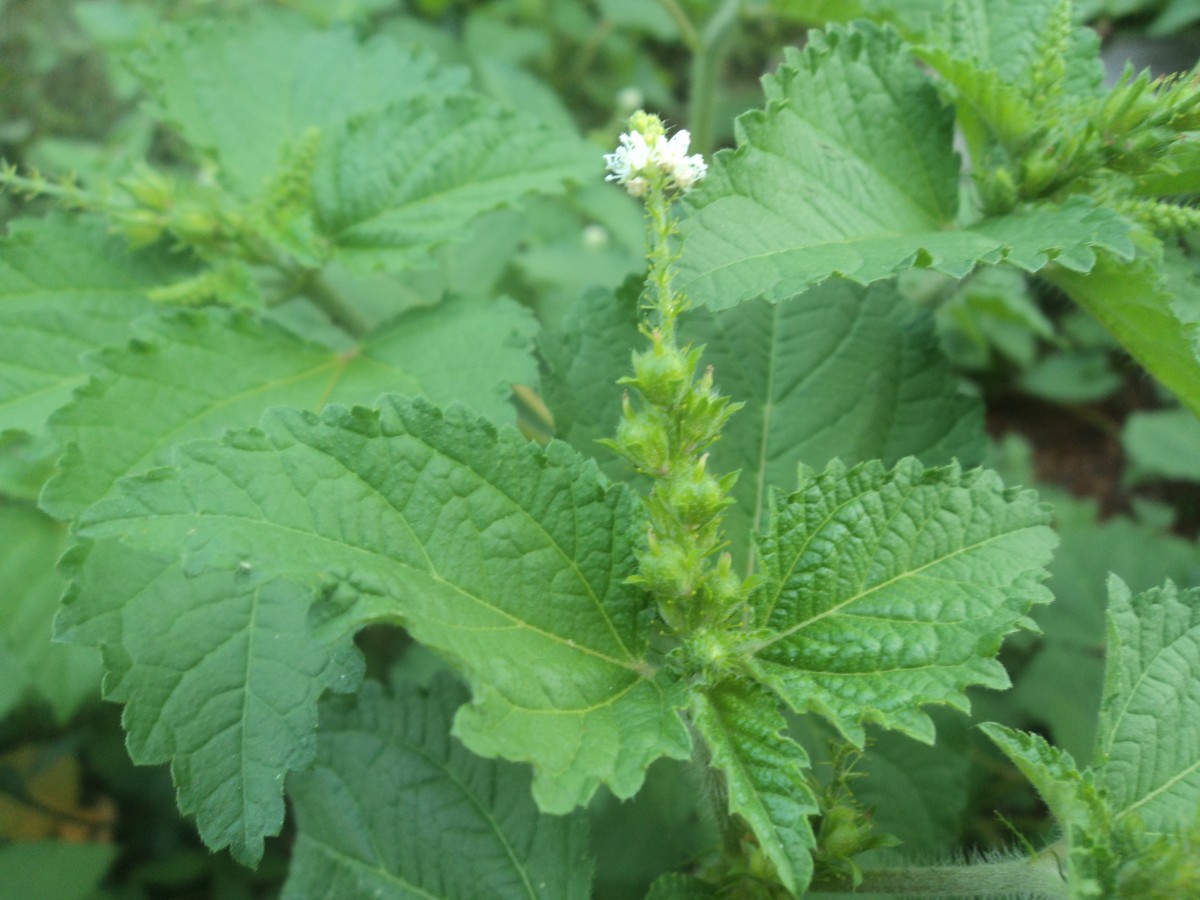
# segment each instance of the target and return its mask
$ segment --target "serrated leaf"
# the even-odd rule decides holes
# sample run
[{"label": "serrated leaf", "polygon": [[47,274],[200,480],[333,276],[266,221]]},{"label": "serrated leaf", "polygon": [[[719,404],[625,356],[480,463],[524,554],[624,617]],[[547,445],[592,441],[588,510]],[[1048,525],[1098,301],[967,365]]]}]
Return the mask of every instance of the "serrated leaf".
[{"label": "serrated leaf", "polygon": [[1059,206],[1040,204],[957,228],[959,161],[952,147],[953,111],[942,106],[934,86],[916,66],[908,50],[893,33],[858,24],[816,35],[803,52],[790,52],[778,72],[763,81],[769,106],[739,118],[738,149],[716,154],[708,177],[690,196],[692,211],[682,226],[681,286],[699,303],[720,309],[760,295],[775,302],[836,274],[866,284],[916,266],[962,277],[978,264],[1005,261],[1035,272],[1052,260],[1076,271],[1088,271],[1095,262],[1094,247],[1107,247],[1124,256],[1132,255],[1127,224],[1116,214],[1076,197]]},{"label": "serrated leaf", "polygon": [[248,199],[259,196],[290,145],[294,146],[311,127],[328,135],[349,118],[418,95],[439,95],[463,88],[467,78],[464,70],[437,70],[434,54],[401,47],[384,38],[360,46],[349,30],[315,31],[293,16],[258,12],[248,21],[199,21],[170,33],[141,64],[146,81],[158,94],[163,113],[194,146],[211,150],[220,164],[222,177],[233,190]]},{"label": "serrated leaf", "polygon": [[317,225],[341,259],[363,267],[406,268],[426,260],[430,249],[458,237],[472,219],[497,207],[512,203],[531,191],[551,193],[561,190],[564,179],[585,180],[599,170],[599,159],[589,145],[570,132],[553,130],[477,96],[461,95],[431,100],[422,98],[353,119],[323,146],[312,181]]},{"label": "serrated leaf", "polygon": [[353,689],[361,675],[361,661],[341,646],[335,650],[312,635],[306,619],[315,594],[310,587],[282,580],[267,580],[248,565],[203,568],[172,557],[172,553],[133,549],[115,540],[103,540],[90,547],[76,546],[67,558],[66,570],[75,577],[57,622],[58,639],[101,648],[106,669],[105,698],[127,704],[123,717],[130,757],[139,765],[170,761],[181,811],[196,817],[201,837],[214,850],[228,846],[237,860],[255,866],[263,854],[263,836],[277,833],[283,823],[283,774],[309,765],[313,758],[317,700],[326,688]]},{"label": "serrated leaf", "polygon": [[816,841],[807,817],[820,811],[804,774],[810,762],[803,748],[781,732],[788,727],[774,696],[752,683],[726,682],[704,692],[693,692],[691,721],[708,746],[712,764],[725,775],[730,813],[741,816],[751,827],[763,853],[772,861],[783,884],[793,892],[805,890],[813,874],[812,852]]},{"label": "serrated leaf", "polygon": [[1096,739],[1097,717],[1102,695],[1107,597],[1105,573],[1118,574],[1134,591],[1147,590],[1167,576],[1185,585],[1200,581],[1200,547],[1149,524],[1123,517],[1111,517],[1100,523],[1096,505],[1066,496],[1053,495],[1055,528],[1061,539],[1050,566],[1049,584],[1057,600],[1036,610],[1033,617],[1043,631],[1038,651],[1017,678],[1009,701],[1049,730],[1055,744],[1068,751],[1079,763],[1090,763]]},{"label": "serrated leaf", "polygon": [[[323,586],[319,632],[331,647],[368,622],[402,622],[415,638],[453,660],[474,685],[475,702],[459,711],[455,730],[475,753],[534,763],[534,794],[543,810],[562,813],[588,800],[601,782],[624,798],[639,788],[647,765],[660,755],[687,756],[691,741],[675,710],[684,703],[680,687],[648,665],[640,621],[643,599],[624,579],[633,567],[634,500],[626,490],[609,486],[590,464],[561,442],[542,449],[453,407],[445,415],[427,403],[387,397],[379,410],[331,408],[321,417],[286,408],[267,412],[260,431],[231,435],[224,443],[190,442],[177,450],[174,468],[123,482],[120,494],[93,507],[81,523],[81,533],[97,540],[146,553],[149,566],[184,565],[192,579],[178,585],[171,601],[187,611],[191,628],[223,628],[229,617],[216,596],[201,592],[202,581],[244,570],[263,591],[277,582]],[[155,618],[117,639],[115,632],[72,635],[72,639],[149,655],[176,654],[186,675],[193,639]],[[80,585],[70,621],[94,619],[108,609],[137,604],[135,579],[110,575]],[[131,669],[149,684],[130,696],[133,722],[159,718],[166,674],[153,665]],[[188,728],[205,728],[188,715]]]},{"label": "serrated leaf", "polygon": [[0,246],[0,430],[40,431],[47,416],[69,399],[72,391],[86,380],[81,356],[106,345],[122,342],[130,336],[130,321],[154,308],[146,293],[181,273],[180,264],[148,252],[131,254],[121,240],[108,235],[100,224],[89,220],[54,217],[38,220],[19,220],[9,225],[9,233]]},{"label": "serrated leaf", "polygon": [[550,900],[591,897],[591,863],[586,819],[580,811],[567,817],[542,816],[529,796],[529,773],[509,763],[481,760],[449,736],[454,710],[467,699],[466,691],[447,679],[438,679],[428,694],[408,685],[389,698],[377,684],[370,681],[356,698],[335,698],[322,704],[317,756],[313,770],[289,776],[288,789],[297,820],[296,847],[283,893],[285,900],[334,897],[543,898]]},{"label": "serrated leaf", "polygon": [[1054,266],[1044,274],[1050,282],[1060,288],[1104,326],[1145,369],[1176,395],[1183,405],[1200,417],[1200,364],[1197,325],[1176,306],[1176,299],[1164,282],[1161,269],[1144,256],[1125,261],[1103,252],[1090,276]]},{"label": "serrated leaf", "polygon": [[[1036,74],[1047,66],[1047,51],[1063,53],[1064,71],[1061,89],[1068,95],[1085,96],[1096,92],[1102,84],[1104,69],[1099,57],[1099,37],[1092,29],[1076,26],[1069,29],[1065,47],[1055,48],[1049,44],[1059,14],[1060,0],[955,0],[941,20],[942,26],[930,42],[945,49],[945,57],[973,63],[978,72],[989,72],[1018,91],[1027,93],[1037,90]],[[952,79],[958,87],[965,87],[962,82]]]},{"label": "serrated leaf", "polygon": [[70,449],[42,496],[43,508],[61,518],[72,518],[106,494],[118,478],[167,461],[168,448],[189,438],[218,437],[225,428],[253,426],[268,406],[292,406],[318,410],[328,402],[370,404],[383,392],[401,390],[445,403],[461,399],[499,423],[511,419],[510,386],[535,378],[534,362],[527,349],[533,326],[530,314],[510,300],[485,305],[454,299],[436,307],[410,310],[371,332],[356,346],[338,350],[301,339],[282,328],[248,314],[221,311],[185,312],[143,324],[142,338],[121,349],[104,350],[93,361],[102,374],[53,418],[53,433]]},{"label": "serrated leaf", "polygon": [[750,597],[756,626],[768,631],[755,645],[754,672],[799,712],[814,711],[825,716],[849,739],[861,746],[867,720],[931,743],[934,726],[921,706],[932,702],[967,710],[966,686],[1008,687],[1008,677],[994,657],[1004,636],[1022,624],[1032,604],[1049,600],[1049,593],[1040,583],[1056,538],[1046,526],[1049,516],[1030,491],[1005,490],[995,475],[985,470],[962,471],[956,466],[927,470],[910,458],[889,471],[877,462],[847,470],[837,463],[803,481],[796,494],[773,496],[770,525],[758,545],[764,584]]},{"label": "serrated leaf", "polygon": [[64,721],[88,698],[98,694],[101,674],[100,661],[94,649],[52,645],[53,622],[65,584],[53,567],[66,546],[66,529],[29,505],[0,500],[0,533],[3,537],[3,552],[0,556],[0,674],[0,718],[23,700],[37,698],[47,702],[59,720]]},{"label": "serrated leaf", "polygon": [[939,349],[929,317],[906,302],[891,283],[865,288],[837,279],[773,305],[759,299],[722,313],[697,309],[681,328],[687,337],[706,347],[704,362],[712,364],[722,392],[745,403],[712,450],[714,471],[742,471],[732,493],[738,504],[727,512],[727,531],[741,559],[750,544],[750,534],[762,530],[769,486],[791,487],[798,463],[820,468],[836,457],[849,465],[877,458],[889,466],[906,456],[918,456],[925,465],[943,465],[955,460],[971,466],[983,459],[983,404],[964,394]]},{"label": "serrated leaf", "polygon": [[1103,845],[1108,840],[1109,824],[1107,810],[1090,773],[1081,773],[1069,754],[1050,745],[1041,737],[993,723],[985,723],[979,727],[1028,779],[1042,797],[1067,837],[1069,849],[1068,862],[1070,877],[1066,879],[1075,889],[1070,896],[1088,897],[1098,895],[1088,889],[1086,879],[1093,867],[1089,852],[1093,847]]},{"label": "serrated leaf", "polygon": [[1097,751],[1100,785],[1105,788],[1116,819],[1135,814],[1147,833],[1169,835],[1191,824],[1200,805],[1200,588],[1182,591],[1170,583],[1134,596],[1122,581],[1114,576],[1109,581],[1109,650]]}]

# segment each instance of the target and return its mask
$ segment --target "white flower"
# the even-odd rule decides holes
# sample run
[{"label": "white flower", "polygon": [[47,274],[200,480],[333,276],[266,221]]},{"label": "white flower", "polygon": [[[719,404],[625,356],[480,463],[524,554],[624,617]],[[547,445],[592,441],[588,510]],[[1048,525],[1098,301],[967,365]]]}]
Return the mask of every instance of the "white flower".
[{"label": "white flower", "polygon": [[701,154],[687,155],[691,137],[687,130],[680,130],[668,139],[658,117],[638,112],[633,118],[633,130],[620,135],[620,143],[615,152],[604,156],[608,171],[607,180],[622,183],[631,195],[638,197],[644,195],[656,175],[666,175],[665,185],[685,192],[706,175],[707,167]]},{"label": "white flower", "polygon": [[610,173],[605,179],[609,181],[616,180],[623,184],[629,184],[630,180],[643,172],[650,163],[652,152],[643,135],[638,131],[620,134],[620,144],[614,153],[605,154],[605,162]]},{"label": "white flower", "polygon": [[703,178],[707,171],[707,166],[701,154],[686,155],[690,142],[690,133],[686,130],[680,130],[665,142],[660,140],[655,148],[661,168],[670,175],[681,190],[687,191],[699,180]]}]

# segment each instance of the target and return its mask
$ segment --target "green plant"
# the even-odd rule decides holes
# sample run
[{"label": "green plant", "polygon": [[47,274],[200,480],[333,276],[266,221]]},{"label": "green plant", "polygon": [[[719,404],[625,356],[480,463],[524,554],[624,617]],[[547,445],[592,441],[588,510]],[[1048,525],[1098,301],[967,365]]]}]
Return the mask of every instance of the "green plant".
[{"label": "green plant", "polygon": [[[178,805],[207,845],[281,882],[284,896],[586,896],[648,890],[651,898],[796,896],[806,892],[1044,897],[1186,896],[1200,878],[1193,853],[1200,786],[1200,590],[1109,584],[1107,655],[1097,718],[1082,715],[1058,724],[1079,759],[1014,726],[1039,720],[1045,673],[1094,650],[1097,608],[1072,644],[1043,605],[1053,598],[1043,583],[1056,541],[1049,508],[1032,492],[975,467],[986,454],[980,397],[968,394],[941,352],[931,316],[909,302],[895,277],[914,268],[983,290],[992,275],[1007,299],[1033,276],[1057,286],[1194,412],[1200,409],[1190,262],[1176,236],[1196,229],[1189,135],[1200,96],[1193,81],[1129,75],[1105,91],[1089,33],[1055,0],[976,0],[917,12],[863,3],[862,13],[894,20],[894,28],[861,21],[815,32],[763,82],[767,105],[739,118],[736,145],[704,162],[683,131],[636,112],[608,159],[610,177],[641,203],[646,271],[624,280],[640,208],[612,185],[601,185],[600,151],[536,81],[537,114],[518,112],[509,92],[540,73],[553,85],[554,47],[585,4],[565,4],[549,38],[531,26],[540,4],[425,4],[394,24],[470,22],[504,36],[493,56],[447,66],[428,47],[394,42],[382,4],[349,4],[343,16],[374,37],[312,24],[329,10],[240,9],[154,22],[155,47],[133,57],[150,97],[143,133],[158,134],[146,159],[117,172],[95,165],[74,179],[8,166],[0,178],[18,196],[61,207],[11,221],[0,250],[0,580],[16,600],[2,614],[0,710],[11,714],[13,744],[29,699],[47,702],[32,734],[86,719],[100,674],[106,698],[121,703],[128,755],[138,764],[168,763]],[[1029,780],[1050,807],[1038,845],[972,863],[946,862],[967,807],[968,732],[961,726],[974,702],[996,719],[983,732]],[[811,14],[813,4],[679,4],[662,9],[691,52],[690,103],[702,145],[715,133],[714,74],[741,26]],[[684,811],[671,864],[594,866],[588,827],[618,833],[611,800],[650,796]],[[1008,635],[1047,626],[1038,650],[1016,635],[1006,660],[1018,670],[1016,702],[982,696],[1011,684],[999,654]],[[212,885],[237,878],[175,839],[174,866],[199,866]],[[188,880],[168,866],[127,878],[124,891]],[[94,885],[112,854],[78,845]],[[26,882],[37,884],[19,844],[3,848]],[[941,856],[935,866],[901,860],[896,844]],[[640,21],[620,4],[601,4],[603,22]],[[92,762],[114,794],[122,764]],[[579,267],[607,282],[574,297]],[[956,126],[966,136],[970,179],[952,145]],[[38,845],[36,863],[74,850],[53,842]],[[513,427],[512,389],[524,398],[524,432]]]}]

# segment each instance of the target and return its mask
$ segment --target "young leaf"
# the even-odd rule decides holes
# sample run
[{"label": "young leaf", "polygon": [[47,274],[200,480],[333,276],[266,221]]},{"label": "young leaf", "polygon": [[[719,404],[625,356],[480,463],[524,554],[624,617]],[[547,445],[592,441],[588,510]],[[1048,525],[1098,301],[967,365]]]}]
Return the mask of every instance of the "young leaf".
[{"label": "young leaf", "polygon": [[456,299],[434,308],[410,310],[366,336],[358,346],[339,351],[303,340],[271,322],[246,314],[216,310],[183,312],[146,322],[139,330],[144,337],[123,348],[105,350],[93,359],[103,373],[53,418],[53,432],[69,450],[42,496],[43,508],[61,518],[72,518],[108,492],[117,478],[166,462],[168,448],[190,438],[219,436],[225,428],[252,426],[268,406],[294,406],[316,410],[329,402],[370,404],[383,392],[401,390],[442,403],[470,399],[478,411],[499,422],[511,419],[510,384],[531,381],[536,375],[527,349],[533,320],[521,307],[507,301],[482,306]]},{"label": "young leaf", "polygon": [[81,356],[90,351],[129,339],[131,320],[153,309],[146,292],[180,275],[181,264],[149,252],[131,254],[122,241],[107,234],[101,225],[90,220],[54,216],[43,220],[19,220],[10,224],[9,233],[0,246],[0,432],[12,429],[40,432],[46,417],[70,398],[72,390],[86,380]]},{"label": "young leaf", "polygon": [[360,46],[348,30],[316,32],[295,17],[259,12],[248,21],[202,20],[171,32],[140,65],[147,83],[158,94],[163,114],[192,145],[211,150],[220,164],[223,181],[247,200],[259,197],[289,146],[295,146],[310,128],[330,133],[351,117],[388,106],[409,97],[439,95],[463,88],[467,76],[464,70],[437,70],[434,55],[397,46],[385,38]]},{"label": "young leaf", "polygon": [[[200,588],[237,570],[260,591],[281,582],[324,587],[313,626],[332,647],[366,622],[402,622],[419,641],[441,652],[469,676],[476,700],[457,714],[456,731],[474,752],[534,763],[534,794],[543,810],[562,813],[588,800],[601,782],[624,798],[638,790],[646,766],[660,755],[687,757],[691,741],[675,709],[684,704],[681,688],[646,662],[640,593],[623,581],[632,568],[635,502],[625,489],[609,486],[588,462],[559,442],[542,449],[453,407],[444,414],[425,402],[386,397],[379,410],[330,408],[320,417],[286,408],[267,412],[260,431],[231,435],[222,445],[196,441],[176,451],[176,468],[123,482],[120,493],[85,514],[80,533],[145,553],[150,567],[185,566],[193,578],[177,586],[172,617],[131,618],[132,632],[78,635],[74,640],[122,647],[123,654],[177,654],[186,663],[196,647],[192,635],[170,629],[183,616],[195,628],[224,629],[232,614]],[[137,603],[136,578],[80,583],[70,620],[94,619],[110,607]],[[167,727],[205,728],[191,712],[172,723],[160,703],[169,678],[156,664],[134,669],[153,686],[130,694],[129,722],[163,718]],[[236,607],[250,611],[254,596],[245,588]],[[210,675],[196,672],[199,690]]]},{"label": "young leaf", "polygon": [[1043,798],[1067,839],[1069,882],[1076,888],[1071,897],[1114,896],[1110,893],[1098,894],[1099,884],[1091,879],[1097,874],[1107,882],[1107,845],[1110,829],[1108,810],[1096,787],[1091,771],[1082,774],[1069,754],[1050,745],[1040,736],[1007,728],[994,723],[986,723],[979,727],[1020,770]]},{"label": "young leaf", "polygon": [[1109,580],[1110,607],[1108,664],[1097,747],[1100,785],[1105,789],[1117,820],[1134,813],[1148,834],[1169,835],[1192,823],[1200,803],[1200,588],[1180,592],[1172,583],[1134,596],[1119,578]]},{"label": "young leaf", "polygon": [[365,267],[404,268],[425,261],[430,248],[460,236],[466,224],[478,216],[533,191],[550,193],[561,190],[563,179],[586,180],[599,166],[592,148],[572,133],[547,129],[534,120],[509,112],[480,97],[460,95],[433,100],[419,99],[350,120],[345,128],[332,135],[318,158],[313,184],[318,228],[343,260]]},{"label": "young leaf", "polygon": [[960,392],[959,383],[938,348],[929,317],[905,302],[891,283],[865,288],[845,281],[833,280],[775,305],[759,300],[719,314],[701,308],[687,318],[683,333],[705,348],[704,362],[713,364],[721,390],[745,403],[712,450],[715,471],[742,471],[732,493],[738,504],[727,513],[727,528],[734,546],[743,552],[764,525],[768,485],[790,485],[798,463],[820,468],[836,457],[849,465],[877,458],[889,466],[906,456],[918,456],[925,465],[978,464],[983,454],[982,404]]},{"label": "young leaf", "polygon": [[53,568],[66,545],[66,528],[38,511],[31,505],[0,500],[0,534],[4,535],[4,551],[0,558],[0,719],[27,697],[46,700],[59,720],[66,720],[85,699],[97,695],[101,676],[99,656],[90,648],[67,647],[51,643],[53,621],[65,584]]},{"label": "young leaf", "polygon": [[792,496],[775,495],[768,530],[758,543],[764,583],[750,598],[756,625],[768,631],[754,646],[753,670],[797,711],[815,711],[827,717],[846,737],[861,746],[865,720],[899,730],[930,744],[934,727],[921,705],[934,702],[967,710],[966,687],[974,683],[999,689],[1008,685],[1007,674],[994,657],[1005,635],[1025,623],[1031,605],[1051,599],[1041,581],[1056,538],[1046,526],[1049,516],[1030,491],[1005,490],[995,475],[985,470],[962,471],[956,466],[927,470],[910,458],[889,471],[877,462],[847,470],[836,462],[819,475],[807,477]]},{"label": "young leaf", "polygon": [[781,732],[788,726],[773,695],[753,683],[728,681],[710,690],[693,692],[692,722],[707,744],[713,765],[725,775],[730,812],[741,816],[750,825],[764,854],[772,861],[782,882],[793,892],[804,890],[812,877],[815,838],[807,817],[820,811],[804,774],[810,762],[803,748]]},{"label": "young leaf", "polygon": [[454,710],[468,699],[464,689],[444,678],[435,682],[428,695],[409,685],[398,686],[395,697],[388,698],[378,684],[370,681],[356,698],[334,698],[322,704],[316,763],[311,771],[290,775],[287,786],[297,820],[296,847],[282,896],[287,900],[307,898],[385,896],[583,899],[591,896],[591,861],[589,857],[587,821],[580,811],[566,817],[542,816],[529,796],[529,776],[526,770],[503,762],[483,760],[466,751],[449,733]]},{"label": "young leaf", "polygon": [[693,211],[683,226],[682,286],[696,302],[721,309],[760,295],[775,302],[836,274],[866,284],[916,266],[963,277],[978,263],[1008,262],[1034,272],[1054,259],[1074,271],[1088,271],[1094,263],[1093,246],[1106,246],[1123,255],[1132,255],[1127,224],[1117,215],[1079,198],[1060,206],[1038,205],[961,228],[952,228],[958,211],[959,162],[952,146],[953,116],[894,32],[858,25],[814,35],[803,52],[790,52],[778,72],[764,81],[769,107],[740,117],[738,149],[717,154],[706,181],[691,196]]}]

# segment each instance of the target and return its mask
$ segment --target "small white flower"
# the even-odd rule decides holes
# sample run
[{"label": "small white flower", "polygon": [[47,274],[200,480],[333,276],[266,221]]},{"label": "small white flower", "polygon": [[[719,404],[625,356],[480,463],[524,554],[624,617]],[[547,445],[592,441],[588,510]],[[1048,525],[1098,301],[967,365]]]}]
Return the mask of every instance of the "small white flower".
[{"label": "small white flower", "polygon": [[[622,183],[631,195],[639,197],[645,194],[653,180],[685,192],[706,175],[707,167],[701,154],[687,155],[691,137],[687,130],[680,130],[668,139],[658,117],[639,112],[632,117],[632,131],[620,135],[620,144],[614,152],[604,156],[608,172],[606,180]],[[661,175],[666,175],[666,181],[662,182]]]},{"label": "small white flower", "polygon": [[615,180],[627,185],[630,180],[644,171],[650,163],[651,149],[641,132],[633,132],[620,134],[620,144],[614,153],[605,154],[605,162],[610,173],[605,180]]}]

